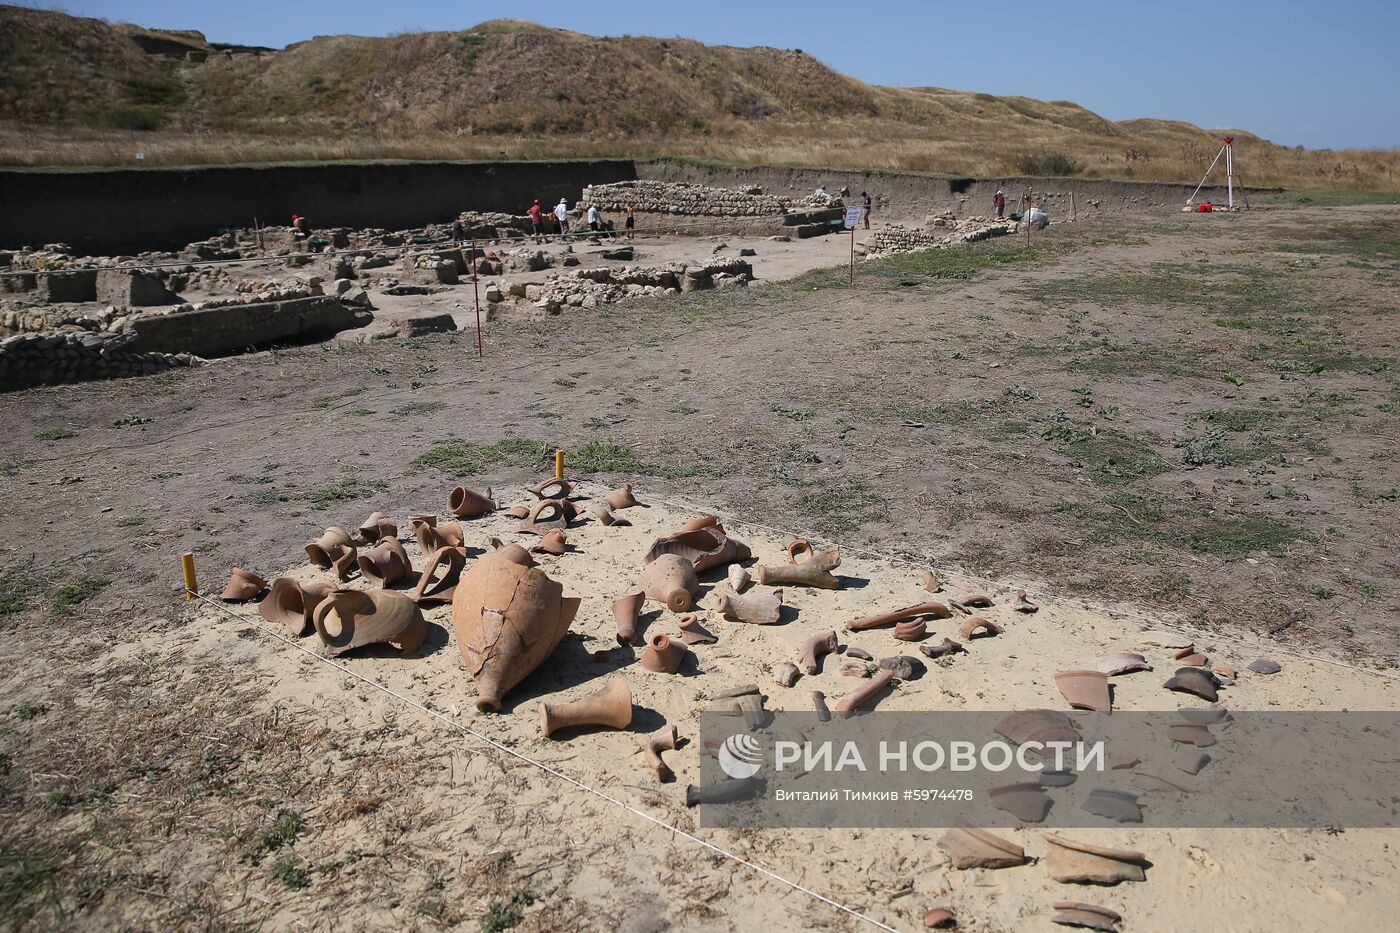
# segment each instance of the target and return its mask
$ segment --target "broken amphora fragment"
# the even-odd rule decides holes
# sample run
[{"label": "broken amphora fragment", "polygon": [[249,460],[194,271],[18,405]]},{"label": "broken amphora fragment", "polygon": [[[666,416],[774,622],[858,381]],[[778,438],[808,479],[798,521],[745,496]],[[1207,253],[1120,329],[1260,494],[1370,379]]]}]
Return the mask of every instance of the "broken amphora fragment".
[{"label": "broken amphora fragment", "polygon": [[1259,658],[1249,663],[1247,666],[1249,670],[1255,673],[1263,675],[1268,675],[1275,674],[1281,671],[1281,667],[1276,661],[1266,658]]},{"label": "broken amphora fragment", "polygon": [[465,561],[465,549],[447,546],[432,552],[420,574],[411,598],[420,605],[452,603]]},{"label": "broken amphora fragment", "polygon": [[328,569],[334,568],[347,550],[351,553],[352,565],[354,549],[349,534],[341,528],[332,526],[327,528],[318,539],[305,546],[308,557],[314,565]]},{"label": "broken amphora fragment", "polygon": [[610,492],[604,497],[604,501],[609,509],[615,511],[639,505],[635,498],[630,484],[624,484],[621,488]]},{"label": "broken amphora fragment", "polygon": [[405,550],[396,537],[388,536],[381,538],[372,548],[359,555],[358,564],[362,577],[380,587],[386,587],[407,577],[412,571],[410,560]]},{"label": "broken amphora fragment", "polygon": [[791,687],[795,684],[802,674],[797,665],[787,662],[782,662],[775,667],[774,672],[775,682],[784,687]]},{"label": "broken amphora fragment", "polygon": [[885,670],[880,670],[873,675],[868,683],[863,684],[844,696],[837,703],[834,710],[844,718],[857,711],[872,701],[890,684],[894,677],[893,671]]},{"label": "broken amphora fragment", "polygon": [[427,634],[427,623],[417,605],[405,594],[380,589],[368,590],[337,589],[325,597],[313,611],[313,625],[327,648],[326,652],[331,658],[368,644],[387,643],[395,645],[405,654],[411,654],[421,646]]},{"label": "broken amphora fragment", "polygon": [[1149,671],[1153,669],[1142,654],[1124,651],[1102,657],[1092,663],[1091,668],[1110,676],[1114,676],[1137,671],[1145,670]]},{"label": "broken amphora fragment", "polygon": [[751,777],[742,779],[731,779],[707,785],[687,785],[685,803],[688,808],[703,804],[728,803],[753,798],[764,789],[765,783],[762,778]]},{"label": "broken amphora fragment", "polygon": [[1038,611],[1040,606],[1028,600],[1025,589],[1017,589],[1015,592],[1015,599],[1010,607],[1014,611],[1031,614]]},{"label": "broken amphora fragment", "polygon": [[735,563],[729,565],[727,572],[727,580],[732,590],[737,594],[742,592],[744,588],[748,585],[751,579],[749,572],[741,564]]},{"label": "broken amphora fragment", "polygon": [[529,515],[531,507],[524,504],[516,504],[505,510],[503,514],[509,518],[524,519]]},{"label": "broken amphora fragment", "polygon": [[752,556],[750,549],[742,543],[727,536],[719,523],[689,527],[697,519],[687,523],[682,530],[657,540],[653,543],[644,557],[644,563],[651,563],[664,554],[675,554],[690,562],[697,573],[713,567],[731,564],[749,560]]},{"label": "broken amphora fragment", "polygon": [[229,580],[220,596],[222,601],[238,602],[247,601],[254,598],[268,586],[266,579],[253,572],[240,568],[233,568]]},{"label": "broken amphora fragment", "polygon": [[812,691],[811,695],[814,707],[819,721],[826,722],[830,720],[830,711],[826,701],[825,694],[821,691]]},{"label": "broken amphora fragment", "polygon": [[1200,653],[1190,653],[1185,655],[1180,655],[1176,658],[1183,666],[1194,667],[1207,667],[1209,663],[1209,657]]},{"label": "broken amphora fragment", "polygon": [[951,908],[943,907],[931,907],[924,912],[923,922],[926,929],[937,929],[948,928],[956,926],[956,914]]},{"label": "broken amphora fragment", "polygon": [[814,550],[807,540],[798,538],[788,544],[787,550],[791,564],[810,564],[820,569],[828,571],[836,569],[841,564],[841,557],[839,545],[818,552]]},{"label": "broken amphora fragment", "polygon": [[456,640],[478,691],[477,706],[481,711],[499,712],[503,696],[543,662],[563,638],[581,605],[578,597],[563,598],[561,584],[529,565],[529,554],[513,544],[481,557],[461,577],[454,596],[452,617]]},{"label": "broken amphora fragment", "polygon": [[1210,673],[1200,668],[1182,667],[1163,684],[1168,690],[1189,693],[1214,703],[1218,698],[1219,681]]},{"label": "broken amphora fragment", "polygon": [[939,577],[932,570],[923,572],[922,582],[925,589],[931,593],[939,593],[942,589],[942,583]]},{"label": "broken amphora fragment", "polygon": [[998,624],[982,617],[972,616],[963,622],[959,629],[960,636],[965,640],[981,637],[989,637],[998,635],[1003,632],[1003,628]]},{"label": "broken amphora fragment", "polygon": [[534,505],[516,527],[517,532],[544,536],[549,531],[566,529],[569,519],[563,500],[543,499]]},{"label": "broken amphora fragment", "polygon": [[1056,685],[1070,706],[1077,709],[1089,710],[1107,714],[1111,713],[1111,697],[1107,677],[1103,672],[1088,670],[1061,671],[1054,676]]},{"label": "broken amphora fragment", "polygon": [[465,538],[461,525],[455,522],[436,525],[419,522],[413,526],[414,536],[423,555],[428,555],[443,547],[464,548]]},{"label": "broken amphora fragment", "polygon": [[631,525],[630,520],[624,517],[618,516],[607,506],[601,503],[593,505],[591,511],[595,518],[604,526],[617,526],[622,527]]},{"label": "broken amphora fragment", "polygon": [[746,594],[730,596],[725,594],[717,594],[715,604],[716,610],[729,618],[752,624],[774,624],[779,621],[783,602],[783,589],[755,590]]},{"label": "broken amphora fragment", "polygon": [[1142,810],[1136,795],[1127,792],[1103,788],[1094,788],[1081,806],[1090,813],[1121,823],[1140,823],[1142,819]]},{"label": "broken amphora fragment", "polygon": [[718,638],[700,623],[698,615],[688,613],[680,616],[677,623],[681,633],[681,639],[687,646],[699,644],[717,644]]},{"label": "broken amphora fragment", "polygon": [[384,538],[397,537],[398,531],[397,524],[384,512],[374,511],[358,529],[361,538],[365,544],[373,544]]},{"label": "broken amphora fragment", "polygon": [[655,633],[647,638],[647,647],[641,657],[641,663],[644,668],[659,673],[677,673],[687,657],[690,653],[683,644],[673,640],[663,633]]},{"label": "broken amphora fragment", "polygon": [[312,617],[315,607],[336,587],[328,582],[316,582],[304,585],[289,577],[280,577],[272,583],[268,594],[259,605],[259,614],[268,621],[280,626],[285,634],[291,637],[299,637],[313,631]]},{"label": "broken amphora fragment", "polygon": [[1107,908],[1076,902],[1058,902],[1053,905],[1057,913],[1050,918],[1052,922],[1061,925],[1085,928],[1111,933],[1117,933],[1117,924],[1121,919],[1121,915]]},{"label": "broken amphora fragment", "polygon": [[1018,866],[1024,864],[1026,860],[1024,849],[1015,843],[979,829],[967,827],[958,827],[947,831],[936,844],[950,856],[954,868],[962,870],[978,868],[992,869]]},{"label": "broken amphora fragment", "polygon": [[1180,748],[1173,757],[1173,765],[1183,772],[1193,776],[1199,773],[1212,758],[1206,753],[1190,748]]},{"label": "broken amphora fragment", "polygon": [[449,496],[448,508],[451,513],[460,518],[472,518],[492,512],[496,507],[492,490],[489,486],[484,493],[479,493],[464,485],[459,485],[452,490]]},{"label": "broken amphora fragment", "polygon": [[759,584],[772,586],[791,585],[798,585],[824,589],[839,589],[841,584],[839,579],[812,561],[794,564],[771,566],[758,566],[756,573],[756,579]]},{"label": "broken amphora fragment", "polygon": [[837,633],[833,629],[812,636],[805,641],[801,647],[799,660],[803,670],[810,675],[816,675],[820,667],[820,660],[823,656],[835,652],[838,644]]},{"label": "broken amphora fragment", "polygon": [[574,484],[566,479],[555,477],[549,477],[526,490],[541,500],[565,499],[573,490]]},{"label": "broken amphora fragment", "polygon": [[1055,833],[1044,833],[1044,838],[1052,845],[1047,858],[1049,875],[1056,881],[1066,883],[1086,883],[1112,885],[1126,881],[1144,881],[1147,859],[1142,853],[1129,850],[1117,850],[1072,840]]},{"label": "broken amphora fragment", "polygon": [[616,637],[619,645],[639,645],[641,642],[636,629],[641,609],[645,601],[646,595],[642,590],[637,590],[620,597],[614,601],[612,608],[616,625]]},{"label": "broken amphora fragment", "polygon": [[1047,745],[1051,741],[1077,743],[1081,738],[1069,716],[1061,711],[1044,709],[1032,709],[1014,712],[1003,719],[994,727],[995,731],[1017,746],[1031,742]]},{"label": "broken amphora fragment", "polygon": [[1168,734],[1169,741],[1179,744],[1195,746],[1199,748],[1211,747],[1216,744],[1217,740],[1207,724],[1194,722],[1173,724],[1169,727]]},{"label": "broken amphora fragment", "polygon": [[1044,791],[1039,782],[1023,782],[991,788],[989,792],[989,797],[996,808],[1012,814],[1020,821],[1034,823],[1043,822],[1053,803],[1052,799]]},{"label": "broken amphora fragment", "polygon": [[921,645],[919,648],[920,652],[931,659],[935,659],[958,652],[962,649],[962,644],[945,637],[942,641],[934,645]]},{"label": "broken amphora fragment", "polygon": [[842,676],[865,678],[871,676],[875,667],[873,661],[867,661],[853,657],[849,657],[841,661],[840,669]]},{"label": "broken amphora fragment", "polygon": [[647,597],[663,604],[673,612],[684,612],[689,609],[699,588],[699,583],[692,565],[680,555],[663,554],[644,566],[639,583]]},{"label": "broken amphora fragment", "polygon": [[631,690],[622,676],[615,675],[598,691],[573,702],[556,704],[544,702],[540,704],[541,727],[545,738],[552,738],[555,732],[564,729],[588,726],[600,726],[616,729],[624,729],[630,724],[633,712]]},{"label": "broken amphora fragment", "polygon": [[922,640],[927,635],[927,626],[923,617],[895,623],[894,637],[899,640],[912,642]]},{"label": "broken amphora fragment", "polygon": [[943,603],[930,601],[919,605],[884,613],[864,617],[847,623],[846,629],[850,631],[860,631],[893,624],[922,616],[929,616],[935,618],[948,618],[952,615]]},{"label": "broken amphora fragment", "polygon": [[555,556],[562,556],[567,550],[567,536],[564,530],[555,529],[545,534],[539,543],[530,548],[531,553],[545,553]]},{"label": "broken amphora fragment", "polygon": [[922,675],[926,670],[925,665],[917,659],[909,656],[898,655],[880,659],[877,666],[881,670],[886,670],[892,672],[897,680],[910,681]]},{"label": "broken amphora fragment", "polygon": [[529,553],[523,546],[513,543],[507,544],[497,537],[492,536],[486,540],[494,551],[509,560],[526,567],[534,567],[536,563]]},{"label": "broken amphora fragment", "polygon": [[674,780],[674,773],[662,757],[662,752],[676,749],[678,731],[676,725],[666,725],[651,734],[644,743],[644,752],[648,766],[655,772],[658,781],[664,783]]}]

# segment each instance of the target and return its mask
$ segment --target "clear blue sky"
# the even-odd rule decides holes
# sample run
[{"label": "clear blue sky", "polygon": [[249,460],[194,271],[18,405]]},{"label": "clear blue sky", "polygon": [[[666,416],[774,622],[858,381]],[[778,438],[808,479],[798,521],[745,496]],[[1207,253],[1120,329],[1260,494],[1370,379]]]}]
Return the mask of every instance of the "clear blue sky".
[{"label": "clear blue sky", "polygon": [[243,0],[205,4],[179,0],[62,0],[65,12],[163,28],[196,28],[212,40],[279,47],[320,34],[380,35],[411,30],[458,30],[491,18],[512,17],[597,35],[683,36],[710,43],[801,48],[842,72],[877,84],[945,86],[991,93],[1072,100],[1112,119],[1151,117],[1186,120],[1210,128],[1232,127],[1250,130],[1282,144],[1324,148],[1400,146],[1400,0],[1230,0],[1011,2],[764,0],[699,0],[683,4],[671,0],[475,3],[470,0],[407,2],[384,0]]}]

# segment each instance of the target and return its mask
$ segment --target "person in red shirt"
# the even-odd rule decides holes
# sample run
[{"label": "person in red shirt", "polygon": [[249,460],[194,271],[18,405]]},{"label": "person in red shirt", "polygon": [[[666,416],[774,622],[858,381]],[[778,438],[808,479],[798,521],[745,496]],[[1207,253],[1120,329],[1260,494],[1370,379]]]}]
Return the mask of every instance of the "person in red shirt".
[{"label": "person in red shirt", "polygon": [[1001,190],[997,190],[994,196],[994,202],[995,214],[998,219],[1003,218],[1006,203],[1004,194]]},{"label": "person in red shirt", "polygon": [[541,243],[545,232],[544,227],[543,214],[539,199],[535,199],[534,202],[527,212],[530,218],[536,243]]}]

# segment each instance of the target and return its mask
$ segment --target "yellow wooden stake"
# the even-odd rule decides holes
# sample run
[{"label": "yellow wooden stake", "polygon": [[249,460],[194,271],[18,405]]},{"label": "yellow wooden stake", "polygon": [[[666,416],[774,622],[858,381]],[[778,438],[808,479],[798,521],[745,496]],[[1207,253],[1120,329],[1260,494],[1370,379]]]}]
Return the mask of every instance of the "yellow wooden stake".
[{"label": "yellow wooden stake", "polygon": [[555,477],[561,480],[564,476],[564,451],[561,449],[556,450],[555,461]]},{"label": "yellow wooden stake", "polygon": [[180,555],[181,564],[186,591],[185,598],[190,600],[197,592],[197,582],[194,561],[194,556],[192,552],[187,552]]}]

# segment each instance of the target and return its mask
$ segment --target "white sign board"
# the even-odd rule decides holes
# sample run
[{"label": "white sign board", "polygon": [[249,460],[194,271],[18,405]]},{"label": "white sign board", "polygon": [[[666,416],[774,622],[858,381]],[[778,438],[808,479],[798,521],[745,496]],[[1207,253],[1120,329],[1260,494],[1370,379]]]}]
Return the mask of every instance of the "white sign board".
[{"label": "white sign board", "polygon": [[847,229],[855,229],[861,222],[864,210],[862,206],[848,206],[845,211],[844,226]]}]

